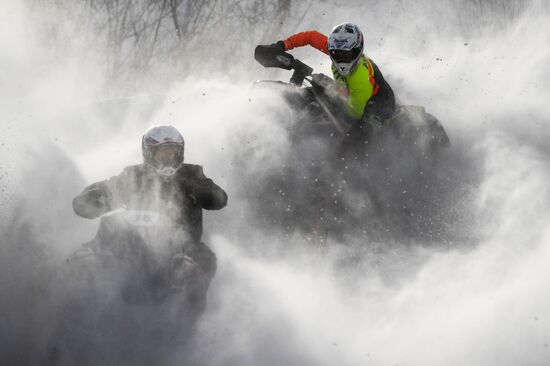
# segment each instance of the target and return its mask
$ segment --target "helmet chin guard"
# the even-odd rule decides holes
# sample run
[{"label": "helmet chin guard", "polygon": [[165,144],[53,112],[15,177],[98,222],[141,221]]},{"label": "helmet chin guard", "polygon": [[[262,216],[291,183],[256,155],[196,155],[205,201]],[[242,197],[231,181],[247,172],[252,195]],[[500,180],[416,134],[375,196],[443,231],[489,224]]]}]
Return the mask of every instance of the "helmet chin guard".
[{"label": "helmet chin guard", "polygon": [[348,76],[355,68],[358,64],[359,63],[359,59],[349,63],[340,62],[336,62],[332,61],[337,70],[340,75],[344,76]]},{"label": "helmet chin guard", "polygon": [[171,167],[157,168],[153,166],[157,173],[164,176],[170,176],[174,175],[177,170],[178,170],[179,166],[176,168]]}]

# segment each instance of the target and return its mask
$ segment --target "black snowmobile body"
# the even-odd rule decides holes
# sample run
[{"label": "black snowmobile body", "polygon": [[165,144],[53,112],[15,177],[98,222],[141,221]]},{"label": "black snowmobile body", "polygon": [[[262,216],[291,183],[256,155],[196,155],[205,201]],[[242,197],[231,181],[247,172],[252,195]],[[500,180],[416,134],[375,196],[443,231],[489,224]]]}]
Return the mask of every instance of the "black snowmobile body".
[{"label": "black snowmobile body", "polygon": [[90,242],[86,243],[68,259],[67,263],[79,272],[88,271],[87,276],[111,276],[111,282],[119,287],[121,300],[128,305],[157,305],[174,298],[178,298],[182,308],[197,306],[200,308],[204,306],[202,302],[209,284],[210,274],[203,273],[205,278],[200,278],[203,272],[198,264],[193,261],[194,246],[199,245],[193,243],[188,233],[173,223],[170,217],[158,212],[121,209],[101,217],[97,234]]},{"label": "black snowmobile body", "polygon": [[168,218],[157,212],[120,209],[102,216],[97,235],[67,259],[60,273],[63,288],[58,289],[60,298],[64,300],[59,306],[61,316],[56,334],[52,338],[60,364],[76,364],[79,359],[89,360],[86,364],[100,364],[97,358],[106,357],[96,351],[110,349],[110,344],[125,339],[123,358],[133,364],[138,364],[154,350],[162,355],[164,349],[183,344],[187,341],[205,307],[206,295],[211,277],[202,270],[188,253],[193,249],[186,246],[196,245],[187,240],[187,233],[177,230]]},{"label": "black snowmobile body", "polygon": [[[274,67],[294,71],[289,83],[278,81],[257,81],[253,87],[266,87],[281,94],[293,113],[296,121],[289,132],[291,147],[285,160],[281,165],[281,170],[264,177],[257,194],[259,211],[267,226],[282,228],[288,231],[298,230],[313,235],[340,237],[354,232],[372,231],[378,219],[386,226],[397,220],[407,236],[411,232],[430,232],[419,227],[425,222],[423,213],[435,211],[428,202],[435,202],[434,177],[439,158],[450,144],[447,134],[439,121],[420,106],[399,106],[394,115],[380,126],[374,127],[370,138],[351,155],[342,156],[342,145],[353,122],[344,115],[344,102],[335,91],[335,83],[328,77],[314,74],[311,68],[276,46],[258,46],[255,51],[255,58],[263,67]],[[420,217],[420,222],[413,222]]]}]

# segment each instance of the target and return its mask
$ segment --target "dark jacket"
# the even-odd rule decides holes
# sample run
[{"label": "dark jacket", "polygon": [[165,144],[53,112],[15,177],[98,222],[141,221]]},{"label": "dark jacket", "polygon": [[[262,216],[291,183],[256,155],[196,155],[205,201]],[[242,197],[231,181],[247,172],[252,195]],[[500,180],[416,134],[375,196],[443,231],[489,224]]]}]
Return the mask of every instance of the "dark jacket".
[{"label": "dark jacket", "polygon": [[190,236],[193,241],[200,242],[202,234],[202,209],[215,210],[223,208],[227,203],[227,194],[210,179],[205,176],[201,166],[188,164],[183,164],[173,176],[161,176],[152,168],[144,163],[125,168],[122,173],[107,180],[95,183],[89,186],[73,200],[73,208],[75,213],[80,216],[91,219],[99,217],[105,213],[122,207],[133,210],[143,210],[159,212],[171,217],[175,225],[180,225]]}]

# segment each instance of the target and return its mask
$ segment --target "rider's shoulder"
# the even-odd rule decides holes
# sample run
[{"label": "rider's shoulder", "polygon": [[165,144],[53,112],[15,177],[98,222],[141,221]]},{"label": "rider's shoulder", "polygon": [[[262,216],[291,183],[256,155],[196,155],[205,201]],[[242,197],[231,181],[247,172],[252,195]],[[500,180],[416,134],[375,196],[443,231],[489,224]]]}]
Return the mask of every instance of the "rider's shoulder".
[{"label": "rider's shoulder", "polygon": [[200,165],[191,164],[183,163],[179,171],[184,174],[203,174],[203,167]]},{"label": "rider's shoulder", "polygon": [[146,164],[142,163],[141,164],[137,164],[128,166],[126,166],[118,176],[119,177],[125,177],[140,176],[148,173],[148,168]]},{"label": "rider's shoulder", "polygon": [[147,169],[146,164],[142,163],[140,164],[138,164],[127,166],[123,169],[122,173],[137,172],[145,171]]}]

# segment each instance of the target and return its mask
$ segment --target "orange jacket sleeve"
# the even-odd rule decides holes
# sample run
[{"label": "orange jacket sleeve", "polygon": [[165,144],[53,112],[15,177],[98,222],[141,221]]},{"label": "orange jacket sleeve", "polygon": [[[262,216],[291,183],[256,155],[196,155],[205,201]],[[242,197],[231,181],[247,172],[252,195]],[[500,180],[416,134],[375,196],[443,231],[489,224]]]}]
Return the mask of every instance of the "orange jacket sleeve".
[{"label": "orange jacket sleeve", "polygon": [[286,50],[289,50],[298,47],[309,45],[321,51],[326,54],[328,54],[328,50],[327,45],[328,40],[327,36],[315,30],[310,30],[295,34],[291,36],[284,40]]}]

